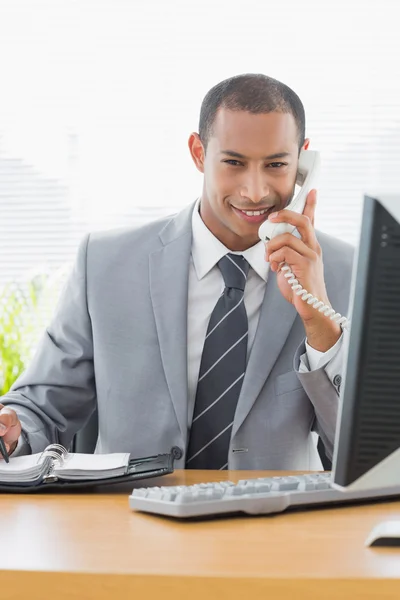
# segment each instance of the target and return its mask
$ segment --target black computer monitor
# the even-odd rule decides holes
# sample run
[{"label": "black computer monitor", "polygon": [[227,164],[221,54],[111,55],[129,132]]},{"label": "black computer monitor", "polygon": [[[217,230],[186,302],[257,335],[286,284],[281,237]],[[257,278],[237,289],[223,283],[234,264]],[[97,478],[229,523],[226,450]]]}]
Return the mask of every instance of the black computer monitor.
[{"label": "black computer monitor", "polygon": [[345,364],[342,383],[332,471],[333,485],[363,489],[400,484],[400,196],[365,196],[359,244],[354,264],[350,308],[350,331],[345,351]]}]

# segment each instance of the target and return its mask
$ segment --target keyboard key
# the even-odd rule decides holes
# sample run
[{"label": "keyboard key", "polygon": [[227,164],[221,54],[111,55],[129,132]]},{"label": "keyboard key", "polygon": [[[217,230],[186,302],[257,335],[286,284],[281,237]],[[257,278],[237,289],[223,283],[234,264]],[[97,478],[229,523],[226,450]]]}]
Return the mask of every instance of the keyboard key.
[{"label": "keyboard key", "polygon": [[147,498],[152,499],[162,499],[163,493],[160,489],[161,488],[152,488],[148,491]]},{"label": "keyboard key", "polygon": [[270,483],[266,482],[258,482],[256,483],[255,484],[255,489],[256,493],[267,493],[271,491],[272,486]]},{"label": "keyboard key", "polygon": [[247,494],[246,486],[239,485],[229,489],[229,492],[234,496],[240,496],[245,494],[246,492]]},{"label": "keyboard key", "polygon": [[299,481],[297,478],[293,477],[284,477],[280,478],[276,478],[277,491],[286,491],[295,490],[297,489],[299,485]]},{"label": "keyboard key", "polygon": [[183,503],[181,504],[189,503],[193,502],[194,499],[193,494],[190,490],[185,492],[181,492],[177,494],[175,501],[178,503]]},{"label": "keyboard key", "polygon": [[134,489],[132,493],[133,496],[138,497],[146,497],[148,492],[148,489],[146,488],[140,488],[138,489]]}]

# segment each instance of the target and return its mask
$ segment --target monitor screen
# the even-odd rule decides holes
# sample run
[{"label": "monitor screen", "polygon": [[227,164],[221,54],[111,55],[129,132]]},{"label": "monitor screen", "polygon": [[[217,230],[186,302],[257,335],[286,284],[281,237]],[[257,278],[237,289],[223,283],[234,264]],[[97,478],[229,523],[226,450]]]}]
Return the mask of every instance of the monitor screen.
[{"label": "monitor screen", "polygon": [[[332,481],[339,486],[348,486],[358,481],[365,488],[387,484],[390,479],[390,469],[400,471],[400,197],[385,196],[379,197],[365,196],[359,245],[354,264],[350,305],[350,331],[345,350],[345,363],[341,389],[340,402],[334,452]],[[397,484],[400,480],[400,472],[396,472]]]}]

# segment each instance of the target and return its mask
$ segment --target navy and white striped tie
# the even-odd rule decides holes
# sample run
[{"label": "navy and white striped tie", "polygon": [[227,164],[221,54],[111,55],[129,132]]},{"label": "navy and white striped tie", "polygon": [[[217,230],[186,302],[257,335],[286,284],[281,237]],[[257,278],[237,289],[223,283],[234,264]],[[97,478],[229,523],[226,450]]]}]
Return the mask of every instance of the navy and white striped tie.
[{"label": "navy and white striped tie", "polygon": [[248,335],[248,322],[244,302],[244,291],[250,264],[241,255],[227,254],[218,262],[225,284],[225,288],[210,317],[202,355],[186,464],[187,469],[226,469],[228,462],[228,453],[232,427],[237,403],[242,385],[246,367]]}]

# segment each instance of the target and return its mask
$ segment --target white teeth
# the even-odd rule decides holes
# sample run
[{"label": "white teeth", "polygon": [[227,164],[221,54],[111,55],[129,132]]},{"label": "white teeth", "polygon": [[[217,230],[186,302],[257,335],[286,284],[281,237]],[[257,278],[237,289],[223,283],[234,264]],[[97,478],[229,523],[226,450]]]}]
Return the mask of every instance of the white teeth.
[{"label": "white teeth", "polygon": [[248,216],[258,216],[263,214],[267,212],[268,209],[265,209],[261,211],[241,211]]}]

